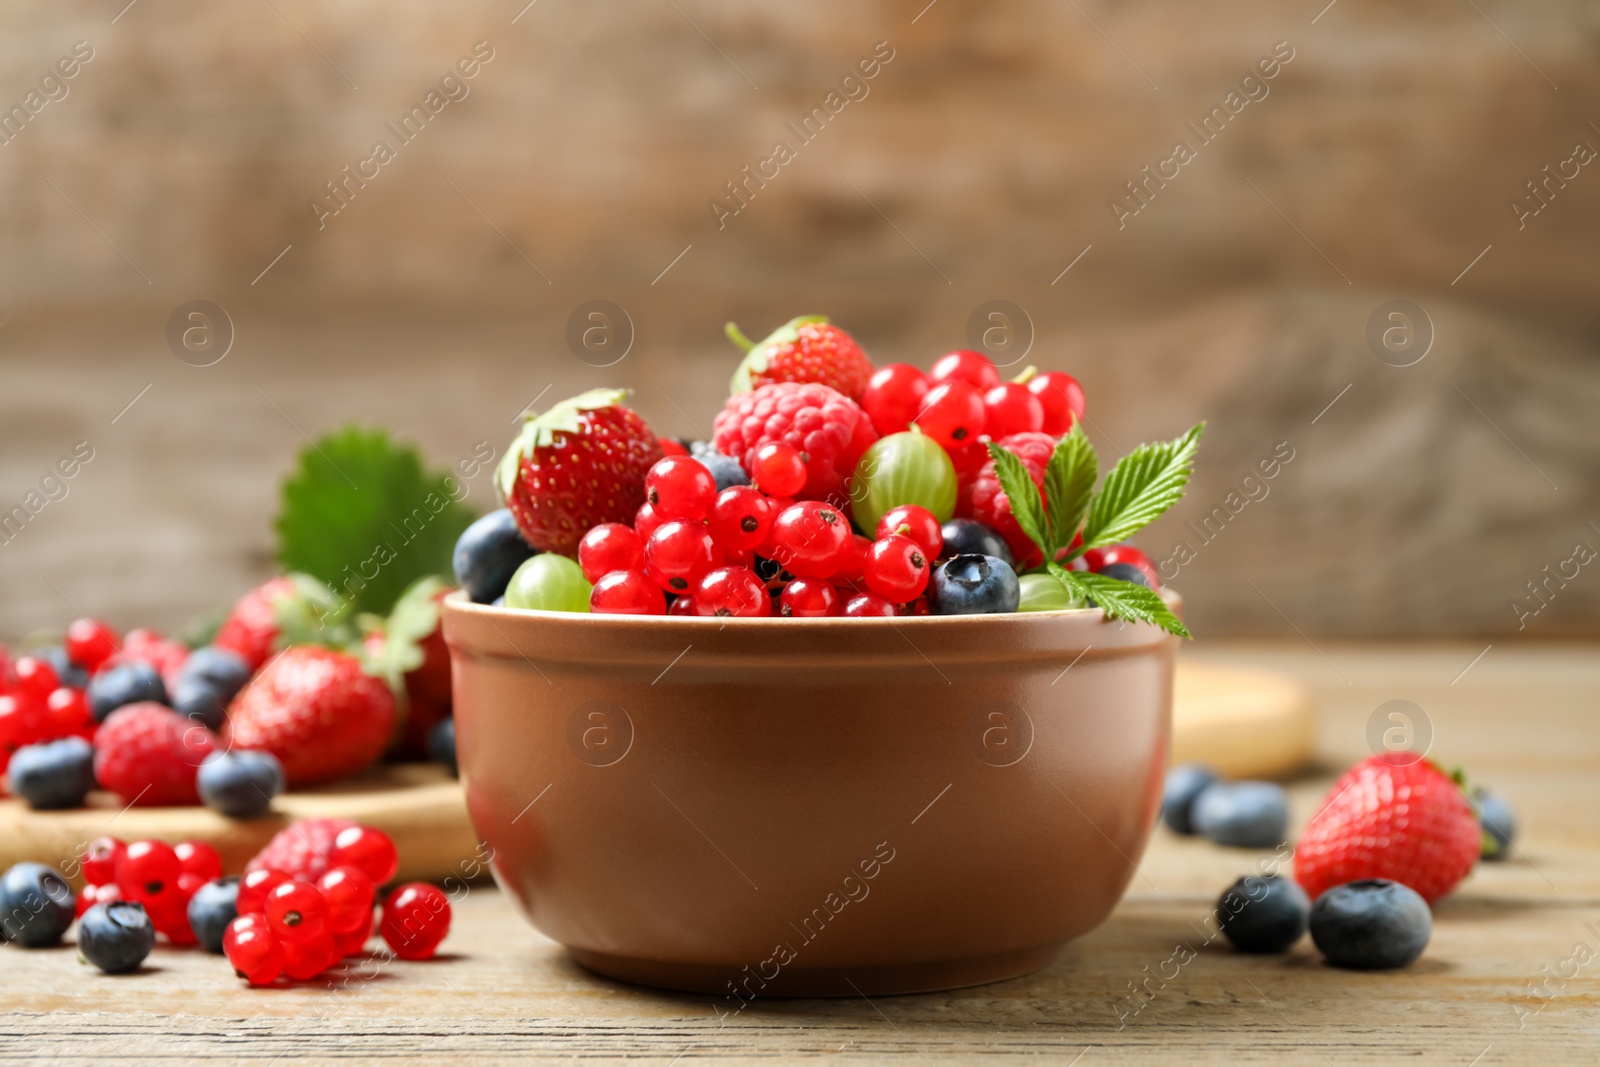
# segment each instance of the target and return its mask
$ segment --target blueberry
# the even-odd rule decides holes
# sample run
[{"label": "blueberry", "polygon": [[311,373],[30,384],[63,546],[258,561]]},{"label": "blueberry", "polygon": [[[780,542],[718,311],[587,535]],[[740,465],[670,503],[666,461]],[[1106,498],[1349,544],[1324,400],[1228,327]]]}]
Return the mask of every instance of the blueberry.
[{"label": "blueberry", "polygon": [[1287,951],[1307,930],[1311,902],[1301,887],[1292,880],[1275,875],[1265,877],[1252,875],[1239,879],[1223,893],[1216,907],[1219,926],[1232,944],[1241,952],[1271,954]]},{"label": "blueberry", "polygon": [[62,874],[41,863],[25,862],[14,865],[0,877],[0,930],[6,938],[28,947],[43,947],[57,944],[73,921],[75,913],[75,897]]},{"label": "blueberry", "polygon": [[943,544],[942,557],[947,558],[967,554],[976,554],[996,557],[1015,567],[1014,559],[1008,544],[1000,534],[990,527],[976,520],[964,518],[955,518],[944,523],[942,527]]},{"label": "blueberry", "polygon": [[1016,612],[1020,602],[1020,586],[1016,574],[1006,561],[996,556],[961,553],[936,567],[926,590],[931,614],[943,615]]},{"label": "blueberry", "polygon": [[459,773],[457,760],[455,726],[453,718],[445,718],[432,727],[427,738],[427,752],[429,760],[445,767],[453,777],[458,777]]},{"label": "blueberry", "polygon": [[87,696],[93,718],[97,722],[103,722],[111,712],[127,704],[149,701],[165,704],[168,699],[163,681],[155,667],[143,662],[130,662],[115,665],[96,674],[90,681],[87,688]]},{"label": "blueberry", "polygon": [[95,905],[86,911],[79,923],[77,942],[79,951],[86,960],[107,973],[120,974],[136,970],[155,945],[155,929],[141,904],[124,901],[111,901]]},{"label": "blueberry", "polygon": [[221,727],[228,704],[250,678],[250,668],[241,656],[230,650],[207,646],[194,651],[185,661],[173,686],[171,707],[213,730]]},{"label": "blueberry", "polygon": [[14,753],[6,771],[10,792],[22,798],[35,810],[55,810],[81,807],[86,794],[94,787],[93,748],[84,738],[73,736],[49,742],[24,746]]},{"label": "blueberry", "polygon": [[1420,957],[1430,938],[1432,921],[1429,907],[1419,894],[1402,884],[1382,879],[1370,879],[1351,882],[1325,891],[1311,908],[1309,927],[1313,941],[1331,965],[1354,969],[1385,969],[1405,966]]},{"label": "blueberry", "polygon": [[222,814],[235,818],[249,818],[265,813],[273,798],[285,788],[284,772],[278,760],[271,753],[249,750],[214,752],[203,761],[197,773],[197,789],[203,803]]},{"label": "blueberry", "polygon": [[713,451],[701,454],[695,457],[712,473],[719,493],[730,487],[750,484],[749,477],[737,460]]},{"label": "blueberry", "polygon": [[228,926],[237,915],[238,877],[228,876],[205,883],[196,890],[187,907],[187,916],[191,929],[201,945],[209,952],[222,953],[223,938]]},{"label": "blueberry", "polygon": [[1162,807],[1162,816],[1168,827],[1178,834],[1191,835],[1197,832],[1192,823],[1191,814],[1194,801],[1203,790],[1220,780],[1220,776],[1212,769],[1202,764],[1190,763],[1174,767],[1168,772],[1165,783]]},{"label": "blueberry", "polygon": [[88,672],[82,667],[74,663],[63,646],[53,645],[35,650],[32,654],[46,659],[51,665],[61,685],[82,690],[87,686],[89,679]]},{"label": "blueberry", "polygon": [[1190,820],[1194,829],[1216,844],[1236,847],[1271,848],[1283,842],[1287,827],[1287,805],[1282,788],[1270,782],[1216,782],[1200,792],[1190,808]]},{"label": "blueberry", "polygon": [[454,572],[458,583],[475,603],[490,603],[504,592],[512,575],[524,561],[536,554],[534,549],[524,540],[509,509],[499,509],[473,522],[460,536],[454,548],[453,559]]},{"label": "blueberry", "polygon": [[1132,582],[1142,586],[1149,587],[1149,579],[1143,571],[1133,565],[1125,563],[1110,563],[1100,568],[1097,573],[1112,578]]},{"label": "blueberry", "polygon": [[1516,835],[1517,823],[1515,813],[1503,796],[1484,787],[1475,787],[1472,796],[1473,802],[1481,821],[1483,833],[1481,858],[1488,860],[1503,859]]}]

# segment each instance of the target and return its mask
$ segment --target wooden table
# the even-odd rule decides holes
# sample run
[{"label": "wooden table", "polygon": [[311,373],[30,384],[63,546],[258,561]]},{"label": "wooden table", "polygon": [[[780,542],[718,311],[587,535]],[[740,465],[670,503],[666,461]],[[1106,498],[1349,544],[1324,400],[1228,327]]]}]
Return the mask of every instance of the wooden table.
[{"label": "wooden table", "polygon": [[[251,1062],[517,1063],[638,1061],[643,1063],[918,1060],[1167,1063],[1412,1063],[1457,1065],[1593,1063],[1600,1058],[1600,784],[1600,657],[1592,647],[1495,646],[1473,663],[1482,646],[1378,648],[1322,642],[1310,646],[1207,647],[1207,657],[1277,667],[1305,677],[1317,689],[1322,770],[1292,786],[1293,825],[1307,818],[1336,770],[1366,753],[1366,726],[1376,706],[1392,698],[1409,699],[1425,709],[1441,760],[1460,763],[1513,798],[1525,827],[1518,852],[1508,863],[1483,865],[1437,909],[1434,938],[1421,962],[1399,973],[1359,974],[1327,968],[1306,940],[1286,957],[1252,959],[1203,940],[1204,919],[1222,888],[1271,854],[1220,849],[1158,830],[1123,903],[1103,927],[1068,948],[1055,965],[1031,977],[979,988],[923,996],[760,1002],[721,1025],[705,997],[657,993],[601,980],[568,963],[559,948],[524,924],[493,886],[474,887],[459,903],[448,955],[431,963],[358,964],[331,987],[248,990],[214,956],[159,947],[143,975],[108,978],[79,963],[73,950],[0,949],[0,1062]],[[1197,950],[1186,966],[1167,963],[1180,944]]]}]

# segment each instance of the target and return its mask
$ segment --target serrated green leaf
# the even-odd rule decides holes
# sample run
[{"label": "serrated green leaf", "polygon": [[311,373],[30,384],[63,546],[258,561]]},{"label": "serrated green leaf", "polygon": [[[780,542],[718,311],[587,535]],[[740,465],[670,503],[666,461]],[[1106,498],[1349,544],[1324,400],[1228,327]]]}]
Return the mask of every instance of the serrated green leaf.
[{"label": "serrated green leaf", "polygon": [[1140,584],[1091,572],[1073,572],[1052,564],[1050,572],[1058,575],[1073,591],[1079,590],[1110,618],[1153,624],[1168,632],[1184,638],[1193,637],[1182,622],[1175,616],[1156,592]]},{"label": "serrated green leaf", "polygon": [[[1098,457],[1083,431],[1081,422],[1075,420],[1072,429],[1057,445],[1050,458],[1045,475],[1045,495],[1048,502],[1048,532],[1052,544],[1046,558],[1053,559],[1056,551],[1070,544],[1088,508],[1098,474]],[[1067,558],[1075,556],[1081,549],[1072,551]]]},{"label": "serrated green leaf", "polygon": [[451,553],[456,539],[475,516],[473,510],[451,497],[452,480],[446,473],[426,471],[415,448],[394,444],[385,431],[350,426],[322,437],[299,454],[297,466],[283,484],[280,511],[276,521],[279,561],[285,570],[303,572],[328,585],[340,600],[342,618],[361,611],[387,612],[404,589],[422,576],[451,574]]},{"label": "serrated green leaf", "polygon": [[1139,447],[1119,461],[1108,474],[1103,485],[1090,506],[1083,533],[1083,549],[1121,542],[1152,522],[1181,499],[1192,469],[1195,454],[1205,426],[1202,421],[1177,440]]},{"label": "serrated green leaf", "polygon": [[1019,457],[1010,451],[991,441],[986,445],[994,463],[997,478],[1010,503],[1012,512],[1020,528],[1049,559],[1051,548],[1048,539],[1043,505],[1038,487],[1033,482],[1027,469]]}]

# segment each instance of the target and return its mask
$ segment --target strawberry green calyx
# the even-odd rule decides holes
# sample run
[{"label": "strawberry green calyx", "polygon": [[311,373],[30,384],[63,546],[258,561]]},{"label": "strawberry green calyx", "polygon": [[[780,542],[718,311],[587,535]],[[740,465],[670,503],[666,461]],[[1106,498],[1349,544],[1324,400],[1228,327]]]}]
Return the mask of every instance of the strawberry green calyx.
[{"label": "strawberry green calyx", "polygon": [[1033,365],[1028,365],[1016,376],[1009,380],[1015,384],[1026,385],[1039,374],[1037,367]]},{"label": "strawberry green calyx", "polygon": [[801,327],[814,324],[827,324],[830,318],[821,314],[796,317],[757,343],[750,342],[734,323],[727,323],[725,333],[733,343],[746,353],[730,382],[730,393],[750,392],[753,387],[753,377],[767,369],[771,350],[776,346],[792,344],[798,340]]},{"label": "strawberry green calyx", "polygon": [[558,403],[543,413],[529,416],[496,468],[495,484],[503,499],[509,500],[516,483],[523,458],[532,456],[536,449],[552,445],[557,434],[570,434],[579,431],[579,417],[582,412],[598,410],[620,405],[627,396],[629,390],[600,388],[590,390]]}]

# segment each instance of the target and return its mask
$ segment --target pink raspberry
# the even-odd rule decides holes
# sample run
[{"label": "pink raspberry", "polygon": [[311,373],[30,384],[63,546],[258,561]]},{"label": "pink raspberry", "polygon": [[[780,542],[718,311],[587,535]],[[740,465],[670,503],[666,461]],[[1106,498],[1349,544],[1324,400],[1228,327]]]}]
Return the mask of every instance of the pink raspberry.
[{"label": "pink raspberry", "polygon": [[718,451],[739,461],[748,473],[757,447],[770,441],[782,442],[806,455],[807,483],[797,496],[801,499],[844,499],[846,482],[863,452],[878,438],[869,418],[855,402],[834,389],[818,383],[778,382],[762,385],[751,392],[732,395],[714,421],[714,444]]},{"label": "pink raspberry", "polygon": [[116,793],[126,802],[142,806],[198,804],[196,781],[199,764],[216,748],[216,738],[210,730],[158,703],[140,702],[117,709],[100,726],[93,741],[95,777],[102,787]]},{"label": "pink raspberry", "polygon": [[[1010,500],[1001,488],[992,458],[985,462],[966,490],[957,510],[991,527],[1004,537],[1011,549],[1019,568],[1037,566],[1042,560],[1042,552],[1021,529],[1013,515]],[[1022,432],[1008,436],[995,443],[1018,455],[1042,495],[1045,470],[1057,439],[1040,432]]]},{"label": "pink raspberry", "polygon": [[311,818],[297,821],[279,832],[245,865],[245,874],[261,869],[275,870],[302,881],[313,882],[333,866],[330,858],[336,837],[344,830],[357,825],[353,820],[338,818]]}]

